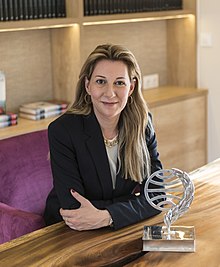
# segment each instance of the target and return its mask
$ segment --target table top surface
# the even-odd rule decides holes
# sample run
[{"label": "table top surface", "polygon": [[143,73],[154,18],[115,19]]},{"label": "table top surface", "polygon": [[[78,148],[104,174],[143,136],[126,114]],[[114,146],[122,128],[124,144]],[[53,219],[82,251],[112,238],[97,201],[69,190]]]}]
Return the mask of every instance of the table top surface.
[{"label": "table top surface", "polygon": [[167,267],[174,266],[183,267],[194,266],[205,267],[209,266],[214,267],[220,267],[220,261],[219,253],[220,243],[220,228],[218,227],[220,216],[220,201],[219,197],[220,183],[220,159],[198,169],[191,173],[196,189],[195,194],[195,198],[188,212],[178,219],[174,225],[195,226],[196,238],[196,253],[160,252],[149,252],[144,254],[142,251],[142,237],[144,225],[163,225],[163,215],[161,214],[142,222],[116,231],[106,228],[90,231],[84,231],[80,232],[72,230],[63,223],[59,223],[42,229],[1,245],[0,246],[0,266],[97,266],[148,266]]}]

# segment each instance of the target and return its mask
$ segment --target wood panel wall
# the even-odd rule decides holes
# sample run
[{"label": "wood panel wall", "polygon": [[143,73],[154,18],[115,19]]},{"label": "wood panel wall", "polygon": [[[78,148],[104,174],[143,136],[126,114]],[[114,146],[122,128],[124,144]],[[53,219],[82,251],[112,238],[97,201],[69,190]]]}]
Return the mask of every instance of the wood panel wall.
[{"label": "wood panel wall", "polygon": [[7,98],[7,111],[17,111],[19,105],[27,102],[45,99],[50,99],[53,97],[52,82],[51,59],[51,47],[50,30],[34,30],[30,31],[24,31],[0,33],[0,70],[4,71],[6,76]]}]

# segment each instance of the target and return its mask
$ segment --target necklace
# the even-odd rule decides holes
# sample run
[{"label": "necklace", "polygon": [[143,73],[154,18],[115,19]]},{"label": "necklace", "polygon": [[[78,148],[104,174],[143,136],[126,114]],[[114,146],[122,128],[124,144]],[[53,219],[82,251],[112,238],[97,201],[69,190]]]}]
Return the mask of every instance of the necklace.
[{"label": "necklace", "polygon": [[104,139],[104,142],[106,146],[110,148],[118,144],[119,142],[118,135],[116,135],[113,139],[109,140],[110,139],[106,139],[103,135]]}]

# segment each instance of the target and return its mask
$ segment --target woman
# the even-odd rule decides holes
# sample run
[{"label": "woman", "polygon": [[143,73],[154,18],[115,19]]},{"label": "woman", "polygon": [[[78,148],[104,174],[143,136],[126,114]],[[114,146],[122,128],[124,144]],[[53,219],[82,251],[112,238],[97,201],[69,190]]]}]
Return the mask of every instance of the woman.
[{"label": "woman", "polygon": [[45,220],[47,225],[64,220],[69,227],[76,230],[87,230],[110,226],[115,229],[121,228],[157,214],[158,212],[147,203],[143,191],[144,183],[151,173],[162,168],[158,155],[156,138],[146,104],[141,92],[141,73],[134,55],[127,49],[118,45],[99,45],[88,57],[82,68],[76,90],[76,98],[69,111],[50,124],[48,130],[52,171],[54,180],[54,187],[48,196],[45,213]]}]

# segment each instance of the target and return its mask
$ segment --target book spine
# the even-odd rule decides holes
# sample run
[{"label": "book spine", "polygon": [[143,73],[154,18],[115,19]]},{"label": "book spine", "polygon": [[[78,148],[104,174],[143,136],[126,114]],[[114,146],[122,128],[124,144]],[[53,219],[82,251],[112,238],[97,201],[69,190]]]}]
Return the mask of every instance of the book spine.
[{"label": "book spine", "polygon": [[89,0],[84,0],[84,16],[89,16]]},{"label": "book spine", "polygon": [[8,121],[0,122],[0,128],[4,128],[10,126],[12,126],[17,124],[17,120],[10,120],[12,121]]},{"label": "book spine", "polygon": [[28,0],[22,0],[23,2],[23,12],[24,16],[23,14],[23,19],[28,20],[29,19],[28,4]]},{"label": "book spine", "polygon": [[109,5],[110,1],[108,0],[103,0],[105,1],[104,4],[105,10],[105,14],[110,14],[110,9]]},{"label": "book spine", "polygon": [[24,0],[18,0],[18,18],[19,20],[23,20],[24,18],[23,2],[23,1]]},{"label": "book spine", "polygon": [[33,0],[32,5],[33,3],[33,19],[38,19],[38,0]]},{"label": "book spine", "polygon": [[41,19],[43,18],[43,0],[38,0],[38,18]]},{"label": "book spine", "polygon": [[47,3],[47,17],[50,18],[52,17],[52,0],[48,0]]},{"label": "book spine", "polygon": [[3,0],[0,0],[0,21],[4,21],[4,17],[3,6]]},{"label": "book spine", "polygon": [[56,0],[51,0],[51,17],[54,18],[56,17]]},{"label": "book spine", "polygon": [[0,114],[5,113],[6,111],[6,86],[5,75],[1,70],[0,73]]},{"label": "book spine", "polygon": [[62,17],[61,10],[62,4],[62,0],[56,0],[56,16],[57,18]]},{"label": "book spine", "polygon": [[13,4],[13,0],[8,0],[8,17],[10,21],[14,20]]},{"label": "book spine", "polygon": [[13,0],[13,8],[14,20],[18,20],[19,18],[19,13],[18,4],[18,0]]},{"label": "book spine", "polygon": [[43,18],[48,18],[48,6],[47,1],[43,0],[42,1],[42,10]]},{"label": "book spine", "polygon": [[62,17],[66,17],[66,1],[65,0],[61,0],[61,11]]},{"label": "book spine", "polygon": [[63,112],[62,110],[58,110],[53,112],[48,112],[40,114],[35,115],[27,114],[22,112],[18,115],[22,118],[24,118],[32,120],[39,120],[55,116],[62,114]]},{"label": "book spine", "polygon": [[63,108],[60,106],[58,107],[51,107],[39,108],[33,109],[24,107],[20,107],[19,110],[21,112],[34,115],[44,114],[48,112],[54,112],[59,111]]},{"label": "book spine", "polygon": [[8,21],[9,20],[8,9],[8,0],[3,0],[3,7],[4,21]]},{"label": "book spine", "polygon": [[28,0],[28,19],[33,19],[34,17],[33,2],[33,0]]},{"label": "book spine", "polygon": [[17,114],[4,114],[0,115],[0,122],[11,121],[12,120],[16,120],[17,118]]}]

